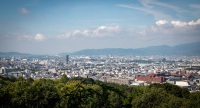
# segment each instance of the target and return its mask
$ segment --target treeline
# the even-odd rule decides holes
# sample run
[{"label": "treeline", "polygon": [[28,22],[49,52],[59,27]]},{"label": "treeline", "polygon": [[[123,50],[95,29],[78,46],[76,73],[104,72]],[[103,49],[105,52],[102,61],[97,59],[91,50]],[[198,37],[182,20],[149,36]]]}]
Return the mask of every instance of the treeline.
[{"label": "treeline", "polygon": [[30,78],[25,80],[22,76],[17,79],[13,77],[8,78],[0,77],[0,107],[3,108],[200,108],[200,92],[190,93],[187,89],[181,88],[177,86],[166,83],[167,84],[153,84],[149,86],[142,86],[144,87],[136,86],[118,85],[118,84],[99,82],[101,81],[95,81],[89,78],[78,78],[68,79],[64,74],[61,79],[57,80],[46,79],[42,79],[34,80]]}]

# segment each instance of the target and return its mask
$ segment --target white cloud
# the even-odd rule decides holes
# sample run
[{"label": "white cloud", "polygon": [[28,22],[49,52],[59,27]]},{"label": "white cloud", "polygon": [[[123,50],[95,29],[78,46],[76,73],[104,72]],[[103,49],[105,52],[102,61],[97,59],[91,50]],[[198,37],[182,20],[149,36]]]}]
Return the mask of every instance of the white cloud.
[{"label": "white cloud", "polygon": [[112,36],[120,31],[120,27],[118,25],[116,26],[102,26],[95,28],[91,29],[87,29],[80,31],[82,30],[76,30],[69,32],[68,32],[65,34],[57,37],[60,38],[68,38],[83,37],[101,37]]},{"label": "white cloud", "polygon": [[41,34],[35,34],[37,35],[33,38],[37,41],[41,41],[45,39],[45,36]]},{"label": "white cloud", "polygon": [[177,21],[171,21],[170,23],[175,27],[182,27],[187,26],[188,23],[187,22]]},{"label": "white cloud", "polygon": [[200,19],[196,20],[198,21],[192,21],[188,22],[188,25],[194,25],[192,26],[196,25],[200,25]]},{"label": "white cloud", "polygon": [[19,12],[22,14],[27,14],[31,12],[27,9],[25,8],[20,8]]},{"label": "white cloud", "polygon": [[198,21],[193,21],[193,20],[188,22],[180,21],[171,21],[169,22],[165,20],[160,20],[156,21],[156,25],[160,26],[165,25],[171,25],[175,27],[182,27],[191,26],[195,26],[200,25],[200,19],[196,20]]},{"label": "white cloud", "polygon": [[163,25],[169,23],[165,20],[159,20],[157,21],[156,22],[156,23],[158,26]]}]

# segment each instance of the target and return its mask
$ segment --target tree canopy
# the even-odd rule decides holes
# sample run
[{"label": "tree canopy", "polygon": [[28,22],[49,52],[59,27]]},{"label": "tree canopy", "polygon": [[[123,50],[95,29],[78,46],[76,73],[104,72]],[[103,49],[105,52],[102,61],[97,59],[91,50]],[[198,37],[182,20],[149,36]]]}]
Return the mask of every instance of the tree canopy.
[{"label": "tree canopy", "polygon": [[190,93],[187,89],[166,83],[167,84],[153,84],[149,86],[132,86],[122,85],[111,83],[107,83],[99,81],[96,81],[90,78],[76,78],[68,79],[65,74],[61,79],[54,80],[48,79],[40,79],[34,80],[30,78],[29,79],[25,79],[22,77],[15,79],[11,77],[9,78],[0,77],[0,108],[14,108],[18,107],[20,108],[24,107],[29,108],[172,108],[170,107],[177,108],[183,107],[194,108],[200,108],[200,92]]}]

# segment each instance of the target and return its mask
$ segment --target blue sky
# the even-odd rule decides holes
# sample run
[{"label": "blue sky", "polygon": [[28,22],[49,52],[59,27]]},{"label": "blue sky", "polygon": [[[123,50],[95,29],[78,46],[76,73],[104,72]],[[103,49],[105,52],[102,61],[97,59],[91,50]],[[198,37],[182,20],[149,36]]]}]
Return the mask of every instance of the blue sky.
[{"label": "blue sky", "polygon": [[13,51],[37,54],[57,54],[61,52],[71,52],[86,49],[111,48],[137,48],[160,45],[168,45],[173,46],[179,44],[200,41],[200,0],[0,0],[0,51],[5,52]]}]

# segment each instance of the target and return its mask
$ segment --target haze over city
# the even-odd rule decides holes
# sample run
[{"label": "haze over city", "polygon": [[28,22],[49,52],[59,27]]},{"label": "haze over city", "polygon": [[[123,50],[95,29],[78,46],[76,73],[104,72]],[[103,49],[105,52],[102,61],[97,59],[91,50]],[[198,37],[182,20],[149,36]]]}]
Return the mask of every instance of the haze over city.
[{"label": "haze over city", "polygon": [[166,1],[156,0],[83,0],[20,0],[0,0],[0,52],[6,52],[15,51],[20,52],[38,54],[55,54],[63,52],[71,52],[86,49],[113,48],[138,48],[150,46],[165,45],[173,46],[180,44],[200,41],[200,0],[168,0]]}]

